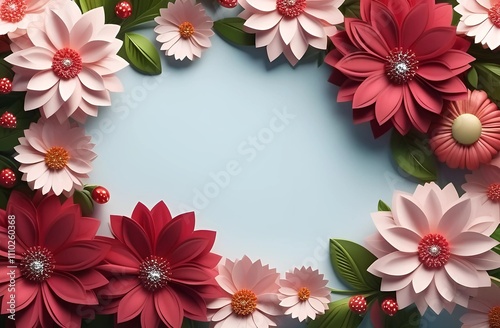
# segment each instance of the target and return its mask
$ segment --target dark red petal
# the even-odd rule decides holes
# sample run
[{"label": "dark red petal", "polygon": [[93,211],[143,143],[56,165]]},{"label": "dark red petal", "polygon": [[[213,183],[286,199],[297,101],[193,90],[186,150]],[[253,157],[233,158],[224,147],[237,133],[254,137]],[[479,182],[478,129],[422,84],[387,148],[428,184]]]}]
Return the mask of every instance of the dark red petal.
[{"label": "dark red petal", "polygon": [[422,62],[422,61],[431,59],[439,56],[449,51],[455,42],[456,37],[455,35],[456,31],[454,27],[438,27],[425,31],[417,41],[410,47],[415,53],[418,60]]},{"label": "dark red petal", "polygon": [[394,116],[397,111],[402,110],[401,106],[403,101],[403,87],[393,87],[382,90],[375,104],[375,114],[378,124],[382,125],[390,120]]},{"label": "dark red petal", "polygon": [[10,264],[6,261],[1,261],[0,264],[0,284],[4,283],[9,282],[10,278],[10,273],[13,269],[14,273],[15,271],[14,276],[17,280],[21,275],[20,269],[16,264],[15,268],[9,268]]},{"label": "dark red petal", "polygon": [[54,272],[50,278],[46,280],[47,285],[51,288],[55,295],[68,302],[78,304],[86,304],[87,297],[85,289],[81,282],[71,275],[63,274],[56,272]]},{"label": "dark red petal", "polygon": [[40,288],[38,283],[31,283],[31,282],[21,278],[22,279],[16,279],[15,293],[4,293],[1,304],[1,313],[4,314],[8,313],[9,305],[7,303],[9,295],[15,295],[16,307],[16,311],[20,311],[25,308],[31,303],[32,303],[39,292]]},{"label": "dark red petal", "polygon": [[370,22],[378,31],[386,42],[390,49],[396,48],[399,44],[399,27],[395,17],[389,9],[385,6],[379,2],[375,1],[365,1],[367,2],[371,2],[371,18]]},{"label": "dark red petal", "polygon": [[122,232],[122,227],[123,219],[127,217],[124,216],[112,215],[110,217],[110,228],[113,235],[116,239],[122,242],[124,242],[124,240]]},{"label": "dark red petal", "polygon": [[41,239],[43,239],[42,232],[46,226],[50,226],[55,218],[55,216],[59,214],[62,210],[62,206],[58,197],[54,195],[50,195],[42,199],[37,208],[39,225],[41,230],[40,235]]},{"label": "dark red petal", "polygon": [[393,126],[389,123],[387,123],[381,126],[375,121],[377,120],[372,120],[370,123],[372,131],[374,138],[378,138],[380,137],[389,131],[392,127]]},{"label": "dark red petal", "polygon": [[101,271],[112,274],[117,275],[138,275],[139,273],[139,266],[135,267],[130,267],[122,265],[110,264],[104,263],[106,264],[101,264],[95,267]]},{"label": "dark red petal", "polygon": [[443,99],[455,100],[457,99],[450,99],[449,96],[454,96],[456,95],[462,99],[465,99],[467,96],[467,89],[461,79],[457,77],[452,78],[444,81],[425,81],[430,87],[440,92]]},{"label": "dark red petal", "polygon": [[[19,196],[18,192],[13,192],[7,206],[7,215],[13,215],[15,218],[16,240],[16,246],[19,246],[25,249],[38,244],[38,235],[39,237],[36,211],[34,217],[30,207],[30,203],[27,203],[27,199]],[[7,248],[7,243],[1,243],[0,248],[1,249]],[[13,202],[12,200],[13,195],[15,200]],[[19,252],[20,248],[15,251]]]},{"label": "dark red petal", "polygon": [[[438,62],[448,67],[453,70],[456,69],[470,68],[469,63],[475,60],[475,58],[465,52],[460,50],[450,49],[450,50],[438,57],[426,62]],[[420,65],[425,64],[424,62]]]},{"label": "dark red petal", "polygon": [[80,240],[86,240],[94,238],[99,228],[101,222],[97,219],[88,217],[80,217],[77,222],[78,228],[76,232],[75,239]]},{"label": "dark red petal", "polygon": [[424,79],[432,81],[440,81],[452,78],[456,75],[451,69],[444,65],[438,62],[427,62],[420,65],[417,71],[417,75],[418,75]]},{"label": "dark red petal", "polygon": [[429,6],[425,3],[421,3],[413,8],[411,10],[405,18],[402,25],[401,30],[401,36],[400,45],[405,49],[410,49],[414,42],[419,39],[427,27],[428,21]]},{"label": "dark red petal", "polygon": [[[335,45],[335,49],[333,49],[337,51],[342,55],[338,57],[341,57],[347,54],[355,52],[360,50],[354,45],[350,39],[348,34],[344,31],[341,31],[332,36],[331,39],[334,45]],[[325,58],[325,62],[326,62],[332,66],[334,66],[333,65],[329,63],[330,59]]]},{"label": "dark red petal", "polygon": [[[135,254],[131,253],[128,247],[118,240],[108,238],[108,242],[109,240],[112,248],[109,250],[105,260],[109,263],[114,264],[121,266],[133,268],[139,268],[140,265],[143,259],[138,259]],[[102,237],[98,238],[101,240]]]},{"label": "dark red petal", "polygon": [[153,222],[155,229],[156,235],[156,237],[159,233],[163,228],[165,226],[172,220],[172,217],[170,212],[166,204],[162,201],[161,201],[154,206],[151,211],[151,214],[153,218]]},{"label": "dark red petal", "polygon": [[141,226],[146,234],[148,239],[153,243],[156,237],[153,224],[153,217],[150,212],[148,208],[143,204],[139,202],[135,207],[131,216],[131,218]]},{"label": "dark red petal", "polygon": [[48,312],[53,321],[60,326],[64,327],[69,325],[73,321],[71,311],[63,304],[59,300],[53,293],[47,284],[41,284],[41,290],[44,302],[45,308]]},{"label": "dark red petal", "polygon": [[185,241],[174,250],[168,258],[170,262],[173,269],[181,265],[194,259],[201,254],[211,247],[212,241],[206,238],[192,238]]},{"label": "dark red petal", "polygon": [[65,213],[61,215],[54,215],[55,218],[52,221],[49,226],[45,226],[47,230],[43,232],[43,240],[41,237],[40,243],[52,251],[57,251],[58,248],[65,245],[69,241],[71,241],[75,231],[75,225],[76,225],[74,213]]},{"label": "dark red petal", "polygon": [[383,74],[375,75],[371,76],[364,80],[359,86],[354,96],[353,101],[353,108],[361,108],[366,107],[376,102],[379,95],[383,90],[387,88],[394,87],[388,80],[387,75]]},{"label": "dark red petal", "polygon": [[350,79],[346,79],[344,83],[341,86],[338,92],[337,99],[338,102],[343,102],[352,101],[357,90],[360,84],[360,82],[351,80]]},{"label": "dark red petal", "polygon": [[117,322],[120,323],[128,321],[138,316],[142,311],[144,307],[147,298],[154,296],[145,290],[141,285],[139,285],[124,296],[120,302],[118,308],[117,318]]},{"label": "dark red petal", "polygon": [[439,3],[434,6],[434,19],[432,27],[433,26],[449,26],[452,24],[453,14],[453,9],[451,5],[443,3]]},{"label": "dark red petal", "polygon": [[116,277],[111,277],[109,284],[99,290],[99,294],[102,295],[108,296],[113,298],[122,296],[128,293],[133,289],[137,287],[143,288],[137,276],[118,276]]},{"label": "dark red petal", "polygon": [[181,327],[184,315],[183,307],[180,303],[180,301],[172,290],[172,289],[167,287],[160,290],[154,294],[154,298],[156,310],[164,324],[168,327]]},{"label": "dark red petal", "polygon": [[211,280],[215,279],[215,272],[213,269],[209,269],[192,265],[183,265],[185,266],[178,267],[172,271],[172,275],[171,277],[172,281],[182,284],[189,285],[198,285],[205,284]]},{"label": "dark red petal", "polygon": [[[37,293],[33,301],[29,303],[27,307],[22,310],[16,308],[15,323],[18,327],[37,327],[39,317],[43,315],[43,309],[40,309],[40,305],[39,303],[43,302],[41,293]],[[15,325],[6,325],[5,328],[15,327]],[[9,320],[8,323],[13,320]],[[47,325],[46,327],[51,327]]]},{"label": "dark red petal", "polygon": [[437,114],[441,113],[443,106],[443,101],[442,96],[437,92],[424,83],[421,83],[416,79],[408,82],[411,94],[418,103],[421,106],[427,110]]},{"label": "dark red petal", "polygon": [[385,41],[379,33],[371,26],[368,23],[360,21],[352,21],[348,30],[346,25],[346,30],[354,44],[359,48],[366,51],[375,56],[377,56],[383,59],[389,54],[391,50]]},{"label": "dark red petal", "polygon": [[373,56],[368,53],[361,53],[357,53],[349,54],[340,60],[335,66],[336,70],[337,69],[345,75],[351,78],[366,78],[373,75],[379,74],[385,71],[385,61],[384,61],[377,57]]},{"label": "dark red petal", "polygon": [[162,256],[166,256],[174,251],[178,244],[181,243],[193,233],[195,224],[195,217],[193,212],[188,212],[180,215],[171,220],[169,224],[164,227],[159,233],[156,245],[155,254]]},{"label": "dark red petal", "polygon": [[108,283],[108,280],[100,273],[97,270],[91,269],[87,270],[72,273],[82,284],[86,290],[96,289],[105,285]]},{"label": "dark red petal", "polygon": [[205,300],[200,296],[196,289],[191,288],[187,286],[174,285],[176,286],[172,287],[175,291],[178,298],[184,309],[184,315],[190,319],[200,321],[206,321],[207,317],[207,308]]},{"label": "dark red petal", "polygon": [[151,255],[153,250],[151,246],[151,241],[142,227],[135,221],[126,217],[122,217],[122,229],[123,241],[128,248],[139,258],[143,259]]},{"label": "dark red petal", "polygon": [[375,120],[375,114],[374,105],[366,107],[354,109],[353,112],[353,120],[355,124],[359,124],[367,122],[373,120]]},{"label": "dark red petal", "polygon": [[87,241],[77,241],[66,245],[66,247],[53,254],[56,262],[56,271],[77,271],[87,269],[93,267],[103,260],[110,248],[110,244],[102,240],[91,240]]},{"label": "dark red petal", "polygon": [[430,126],[432,120],[432,116],[430,116],[428,111],[419,106],[417,102],[414,99],[408,87],[405,87],[405,103],[404,103],[406,110],[407,117],[410,121],[413,126],[419,131],[425,133],[427,132]]},{"label": "dark red petal", "polygon": [[145,302],[143,310],[140,317],[141,323],[141,328],[156,328],[160,326],[161,322],[161,320],[156,310],[155,306],[154,297],[148,297]]}]

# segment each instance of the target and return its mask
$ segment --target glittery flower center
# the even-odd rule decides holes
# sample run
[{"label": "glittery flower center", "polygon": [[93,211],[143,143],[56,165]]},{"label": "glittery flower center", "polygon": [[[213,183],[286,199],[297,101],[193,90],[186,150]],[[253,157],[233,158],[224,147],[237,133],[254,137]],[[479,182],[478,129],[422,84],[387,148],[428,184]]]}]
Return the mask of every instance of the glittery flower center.
[{"label": "glittery flower center", "polygon": [[7,22],[14,23],[18,23],[24,18],[26,9],[27,9],[27,5],[25,0],[5,0],[0,7],[0,19]]},{"label": "glittery flower center", "polygon": [[192,23],[186,21],[186,22],[181,23],[179,26],[179,32],[182,38],[187,39],[191,37],[194,33],[195,31],[194,27]]},{"label": "glittery flower center", "polygon": [[144,262],[140,265],[139,270],[139,277],[144,287],[150,291],[154,291],[165,287],[171,279],[172,271],[171,273],[170,263],[165,259],[161,257],[152,255],[154,256],[147,257]]},{"label": "glittery flower center", "polygon": [[53,57],[52,68],[54,72],[59,78],[64,79],[70,79],[74,78],[81,72],[82,68],[82,59],[79,53],[72,49],[68,48],[64,48],[57,51]]},{"label": "glittery flower center", "polygon": [[27,279],[31,281],[37,282],[41,282],[49,278],[53,272],[55,265],[55,261],[51,252],[47,248],[38,246],[31,247],[22,254],[22,259],[20,265],[21,274]]},{"label": "glittery flower center", "polygon": [[47,167],[52,170],[61,170],[66,167],[67,164],[70,158],[69,152],[64,148],[58,146],[54,146],[47,150],[46,154],[45,155],[45,162]]},{"label": "glittery flower center", "polygon": [[488,17],[489,19],[492,23],[494,25],[498,28],[500,28],[500,3],[496,3],[495,5],[491,7],[488,11]]},{"label": "glittery flower center", "polygon": [[276,5],[277,3],[277,10],[282,16],[290,18],[294,18],[298,16],[303,13],[306,7],[306,0],[277,0]]},{"label": "glittery flower center", "polygon": [[386,58],[387,60],[385,69],[387,75],[392,82],[396,84],[402,84],[412,80],[415,75],[418,68],[418,61],[413,51],[409,49],[405,51],[401,48],[395,48]]},{"label": "glittery flower center", "polygon": [[298,296],[299,300],[303,302],[309,299],[311,294],[310,290],[306,287],[301,287],[298,291]]},{"label": "glittery flower center", "polygon": [[493,183],[489,185],[487,191],[487,196],[490,200],[495,201],[499,201],[500,199],[500,184],[498,183]]},{"label": "glittery flower center", "polygon": [[446,238],[439,234],[428,234],[421,240],[418,246],[418,257],[420,261],[425,266],[430,269],[439,268],[445,265],[448,261],[450,257],[449,243]]},{"label": "glittery flower center", "polygon": [[495,306],[491,308],[488,314],[488,319],[489,327],[492,328],[500,328],[500,306]]},{"label": "glittery flower center", "polygon": [[257,306],[257,297],[253,291],[246,289],[241,289],[232,295],[231,305],[233,312],[237,314],[237,315],[246,316],[254,312]]}]

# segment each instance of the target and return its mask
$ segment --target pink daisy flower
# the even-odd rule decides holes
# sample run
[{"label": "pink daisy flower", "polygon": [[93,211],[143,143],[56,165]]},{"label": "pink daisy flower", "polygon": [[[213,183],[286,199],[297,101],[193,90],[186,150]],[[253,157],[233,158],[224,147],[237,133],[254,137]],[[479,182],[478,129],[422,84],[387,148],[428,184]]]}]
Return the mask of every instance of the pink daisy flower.
[{"label": "pink daisy flower", "polygon": [[491,286],[491,281],[487,271],[500,267],[500,256],[490,249],[499,243],[489,237],[498,225],[498,220],[490,216],[481,216],[471,209],[471,198],[459,196],[451,183],[442,190],[434,183],[418,186],[414,194],[395,192],[392,203],[392,212],[376,212],[371,215],[379,233],[368,241],[368,248],[379,258],[367,269],[371,273],[382,278],[381,291],[395,291],[399,307],[403,309],[414,302],[422,315],[429,306],[438,315],[444,308],[451,313],[456,304],[466,307],[470,296],[474,293],[476,288]]},{"label": "pink daisy flower", "polygon": [[14,66],[15,76],[13,82],[13,91],[27,91],[24,106],[26,111],[40,108],[42,115],[47,118],[55,114],[61,123],[71,117],[81,122],[85,121],[87,115],[97,116],[98,106],[111,106],[110,92],[122,91],[122,85],[114,74],[129,64],[116,54],[123,42],[115,38],[120,29],[119,25],[104,24],[104,9],[100,7],[82,14],[77,5],[72,1],[68,1],[64,8],[47,10],[43,24],[31,25],[25,37],[14,39],[12,49],[15,52],[4,59]]},{"label": "pink daisy flower", "polygon": [[302,58],[309,46],[324,50],[327,46],[327,37],[334,35],[337,31],[335,24],[343,23],[344,17],[338,8],[345,0],[318,0],[314,1],[298,0],[240,0],[239,4],[245,9],[239,16],[247,20],[244,25],[249,33],[256,33],[256,47],[266,47],[269,60],[273,61],[283,53],[289,62],[294,66]]},{"label": "pink daisy flower", "polygon": [[55,3],[61,3],[61,0],[0,0],[0,35],[15,32],[15,35],[24,34],[30,23],[40,20],[44,13],[47,7],[51,7]]},{"label": "pink daisy flower", "polygon": [[[106,242],[94,238],[99,226],[100,220],[81,216],[79,206],[73,204],[70,198],[62,204],[55,194],[44,198],[36,204],[21,193],[15,191],[11,194],[6,211],[0,209],[0,265],[2,274],[0,278],[0,293],[2,297],[1,314],[11,314],[8,302],[11,296],[15,294],[15,327],[80,327],[83,314],[82,307],[86,305],[92,306],[99,304],[95,289],[107,284],[108,280],[94,268],[102,260],[111,246]],[[15,243],[14,254],[11,247],[7,248],[11,244],[12,226],[15,226]],[[15,279],[15,291],[9,288],[10,279]]]},{"label": "pink daisy flower", "polygon": [[472,170],[477,169],[480,164],[489,163],[494,155],[496,155],[500,149],[500,112],[497,106],[489,100],[487,94],[483,91],[476,90],[471,92],[469,89],[467,99],[456,101],[446,103],[441,119],[434,124],[430,130],[430,145],[439,160],[446,163],[450,168],[466,168]]},{"label": "pink daisy flower", "polygon": [[24,131],[25,136],[19,139],[20,144],[13,149],[18,153],[14,158],[21,164],[19,170],[24,173],[22,179],[27,182],[32,189],[36,190],[40,189],[44,195],[50,192],[60,195],[63,191],[71,195],[75,189],[82,189],[83,185],[81,179],[88,178],[88,174],[92,169],[90,162],[96,158],[96,154],[92,150],[94,146],[90,141],[92,137],[85,135],[85,129],[77,126],[72,127],[68,121],[60,123],[54,118],[47,119],[41,118],[38,123],[32,123],[28,129]]},{"label": "pink daisy flower", "polygon": [[209,38],[214,34],[212,30],[213,22],[205,13],[204,7],[200,4],[196,4],[193,0],[177,0],[174,2],[170,2],[166,8],[160,9],[160,16],[155,18],[157,25],[154,30],[158,35],[156,39],[158,42],[162,43],[161,50],[165,50],[166,56],[173,56],[177,60],[182,60],[187,57],[189,60],[193,60],[194,56],[200,58],[202,50],[211,47],[211,42]]},{"label": "pink daisy flower", "polygon": [[475,201],[483,212],[494,217],[500,224],[500,168],[492,165],[482,165],[479,169],[474,171],[470,174],[465,175],[466,183],[462,185],[462,189],[466,192],[466,195]]},{"label": "pink daisy flower", "polygon": [[279,298],[281,300],[280,305],[286,308],[285,315],[291,315],[292,318],[298,318],[301,322],[308,318],[314,320],[318,314],[324,314],[325,310],[328,309],[328,304],[331,300],[330,289],[326,286],[329,280],[325,280],[323,274],[319,274],[318,270],[313,270],[309,267],[307,268],[303,267],[300,269],[295,268],[293,272],[286,272],[286,279],[280,280]]},{"label": "pink daisy flower", "polygon": [[393,127],[403,135],[408,133],[412,127],[421,132],[427,132],[432,120],[438,118],[442,110],[444,100],[458,100],[466,97],[467,89],[458,76],[469,68],[469,63],[475,59],[464,51],[468,49],[468,43],[456,36],[455,28],[451,26],[452,8],[449,4],[437,4],[429,0],[386,0],[382,1],[360,0],[362,19],[346,19],[345,26],[346,30],[335,35],[331,38],[336,48],[327,55],[325,62],[335,68],[329,81],[341,86],[337,98],[339,102],[352,101],[354,123],[370,122],[374,135],[378,137]]},{"label": "pink daisy flower", "polygon": [[181,327],[184,317],[199,321],[207,321],[207,309],[205,300],[217,297],[221,294],[214,277],[218,274],[215,269],[221,257],[211,252],[215,239],[215,231],[194,230],[195,222],[194,213],[186,213],[173,218],[164,202],[160,202],[150,210],[141,203],[137,204],[130,218],[123,216],[111,216],[111,230],[115,239],[101,237],[111,241],[112,247],[105,259],[105,264],[98,266],[114,283],[108,288],[102,289],[99,294],[109,298],[103,313],[117,313],[117,323],[131,322],[133,327],[156,328],[161,324],[171,327]]},{"label": "pink daisy flower", "polygon": [[241,260],[232,261],[227,259],[221,262],[218,267],[219,273],[216,279],[223,291],[224,295],[208,304],[209,314],[209,319],[216,324],[211,325],[216,328],[229,327],[262,328],[267,328],[271,326],[277,326],[273,319],[274,316],[283,315],[283,311],[279,305],[278,291],[279,287],[279,273],[274,269],[270,269],[268,265],[263,266],[260,260],[253,262],[245,255]]},{"label": "pink daisy flower", "polygon": [[493,328],[500,327],[500,288],[494,284],[491,287],[478,289],[478,295],[474,297],[469,301],[468,310],[460,319],[462,323],[462,328]]},{"label": "pink daisy flower", "polygon": [[474,38],[474,43],[480,43],[485,47],[492,49],[496,49],[500,44],[500,2],[493,0],[458,0],[458,5],[453,9],[461,15],[460,21],[457,26],[457,33],[466,35]]}]

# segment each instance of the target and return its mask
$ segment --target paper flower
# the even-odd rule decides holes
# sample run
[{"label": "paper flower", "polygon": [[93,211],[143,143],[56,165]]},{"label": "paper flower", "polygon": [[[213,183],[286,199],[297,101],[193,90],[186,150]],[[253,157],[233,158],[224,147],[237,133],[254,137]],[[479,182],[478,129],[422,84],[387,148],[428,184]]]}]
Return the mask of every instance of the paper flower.
[{"label": "paper flower", "polygon": [[97,116],[97,106],[111,106],[110,91],[121,91],[122,87],[120,82],[113,74],[129,64],[116,54],[123,42],[115,38],[120,29],[119,25],[104,24],[104,9],[100,7],[82,14],[74,1],[67,1],[64,8],[48,10],[44,19],[44,25],[30,27],[26,36],[14,39],[12,48],[14,52],[5,59],[14,66],[15,76],[13,82],[13,91],[27,91],[24,106],[25,110],[40,109],[44,117],[56,116],[62,122],[71,117],[81,122],[85,121],[87,115]]},{"label": "paper flower", "polygon": [[474,43],[481,43],[482,45],[491,49],[496,49],[500,44],[500,40],[499,36],[500,32],[500,2],[493,0],[458,0],[459,4],[455,7],[455,11],[461,15],[460,20],[457,26],[457,33],[466,35],[474,38]]},{"label": "paper flower", "polygon": [[[94,238],[99,226],[100,220],[81,216],[79,206],[73,204],[70,199],[62,204],[55,195],[45,197],[38,204],[34,204],[31,200],[21,193],[14,191],[10,197],[6,211],[0,209],[0,239],[3,245],[0,251],[0,266],[4,276],[0,281],[0,294],[2,298],[1,314],[10,314],[8,301],[15,295],[15,327],[80,327],[82,316],[85,312],[81,311],[82,306],[99,304],[95,289],[107,284],[108,280],[93,268],[105,257],[109,247],[108,243]],[[6,247],[13,241],[10,236],[15,236],[15,247]],[[16,280],[11,285],[11,280]]]},{"label": "paper flower", "polygon": [[52,192],[59,196],[63,191],[70,195],[76,189],[83,188],[81,179],[88,177],[88,173],[92,170],[90,163],[97,156],[92,150],[95,145],[90,142],[91,137],[86,135],[83,127],[71,127],[68,121],[61,123],[54,117],[49,119],[42,119],[37,123],[32,123],[28,129],[24,131],[25,136],[19,139],[20,144],[13,149],[18,153],[14,158],[21,164],[19,170],[24,173],[22,179],[27,182],[32,189],[36,190],[41,189],[43,195]]},{"label": "paper flower", "polygon": [[414,195],[401,192],[395,192],[392,203],[392,212],[376,212],[371,215],[379,233],[368,241],[369,250],[379,257],[367,270],[382,279],[381,291],[396,291],[398,307],[403,308],[415,303],[422,315],[429,306],[438,315],[444,308],[451,313],[456,304],[466,307],[469,299],[475,288],[491,286],[491,281],[487,271],[500,267],[500,256],[489,249],[499,243],[489,237],[498,225],[498,221],[490,216],[480,216],[471,210],[471,198],[459,197],[453,185],[449,184],[442,190],[434,183],[417,186]]},{"label": "paper flower", "polygon": [[468,91],[468,95],[467,99],[456,101],[446,103],[442,115],[441,119],[431,126],[430,133],[430,145],[439,160],[446,163],[450,168],[466,168],[472,170],[477,169],[480,164],[489,163],[494,155],[500,150],[500,112],[497,106],[489,100],[487,94],[483,91],[476,90],[474,91]]},{"label": "paper flower", "polygon": [[462,328],[493,328],[500,327],[500,288],[494,284],[491,287],[478,289],[478,295],[469,301],[468,310],[459,320],[463,323]]},{"label": "paper flower", "polygon": [[465,191],[467,196],[477,201],[482,211],[494,217],[500,224],[500,168],[492,165],[485,165],[469,174],[465,175],[466,183],[462,185],[462,189]]},{"label": "paper flower", "polygon": [[212,30],[213,22],[206,14],[201,4],[197,4],[192,0],[177,0],[174,2],[170,2],[166,8],[160,9],[160,16],[155,18],[157,25],[154,30],[158,35],[156,39],[158,42],[162,43],[161,50],[165,50],[165,53],[168,57],[173,55],[176,60],[182,60],[187,57],[189,60],[193,60],[193,56],[200,57],[202,50],[211,47],[211,41],[208,39],[214,34]]},{"label": "paper flower", "polygon": [[0,35],[4,35],[8,33],[15,32],[18,34],[25,34],[29,24],[40,19],[43,15],[46,8],[53,3],[61,2],[57,0],[0,0]]},{"label": "paper flower", "polygon": [[273,320],[273,316],[282,315],[284,311],[279,307],[278,290],[279,273],[274,269],[270,269],[268,265],[263,266],[260,260],[253,262],[245,255],[241,260],[232,261],[228,259],[221,262],[218,267],[219,273],[216,279],[220,286],[224,292],[223,296],[211,302],[207,305],[210,311],[209,316],[210,320],[215,323],[214,328],[229,327],[264,328],[277,326]]},{"label": "paper flower", "polygon": [[455,28],[451,26],[452,8],[447,4],[436,4],[432,1],[416,0],[410,2],[399,0],[389,0],[381,1],[361,0],[361,19],[346,19],[345,26],[346,31],[340,32],[331,38],[336,48],[327,55],[325,62],[335,68],[329,81],[340,86],[337,100],[341,102],[352,101],[354,123],[370,122],[375,137],[380,136],[394,126],[401,134],[407,134],[412,127],[421,132],[427,132],[432,121],[442,112],[443,100],[457,100],[465,98],[467,94],[466,87],[457,75],[467,70],[473,57],[465,53],[468,47],[468,43],[456,36]]},{"label": "paper flower", "polygon": [[343,22],[344,17],[338,8],[345,0],[318,0],[314,1],[298,0],[240,0],[239,3],[245,10],[239,15],[247,21],[243,24],[247,31],[256,34],[256,47],[266,47],[269,60],[273,61],[283,53],[289,62],[294,66],[302,58],[309,46],[323,50],[327,48],[327,36],[331,36],[337,32],[335,25]]},{"label": "paper flower", "polygon": [[319,274],[318,270],[313,270],[309,267],[307,268],[303,267],[300,269],[295,268],[293,272],[286,272],[286,279],[280,280],[279,298],[281,299],[280,305],[287,308],[285,315],[291,315],[292,318],[298,318],[300,322],[308,318],[314,320],[317,314],[323,314],[328,307],[328,303],[331,301],[330,290],[327,286],[328,281],[324,279],[324,275]]},{"label": "paper flower", "polygon": [[141,203],[137,204],[130,218],[122,216],[111,216],[111,230],[115,238],[112,242],[112,247],[105,260],[106,264],[99,267],[114,283],[112,287],[103,289],[100,294],[114,299],[108,305],[107,313],[117,313],[118,323],[124,323],[140,316],[140,320],[133,326],[156,327],[161,323],[169,327],[181,327],[184,316],[190,319],[201,321],[207,321],[207,311],[205,299],[218,297],[220,293],[215,280],[217,273],[215,269],[221,257],[210,252],[215,240],[215,231],[194,230],[195,218],[193,212],[182,214],[172,219],[170,212],[164,202],[160,202],[150,211]]}]

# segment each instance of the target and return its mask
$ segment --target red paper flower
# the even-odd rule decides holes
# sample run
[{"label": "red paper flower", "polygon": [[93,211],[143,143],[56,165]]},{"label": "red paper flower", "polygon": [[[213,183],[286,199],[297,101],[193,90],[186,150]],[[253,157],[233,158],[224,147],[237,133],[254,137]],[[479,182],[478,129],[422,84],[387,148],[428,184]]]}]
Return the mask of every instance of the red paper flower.
[{"label": "red paper flower", "polygon": [[458,100],[467,96],[467,90],[463,82],[456,76],[470,68],[469,63],[475,59],[464,52],[468,47],[468,43],[456,36],[455,28],[450,25],[452,17],[452,7],[447,4],[436,4],[431,0],[361,0],[361,19],[345,19],[345,31],[331,37],[336,49],[329,53],[325,61],[336,69],[329,80],[340,86],[338,102],[352,101],[355,123],[371,121],[373,133],[377,137],[386,132],[393,126],[402,134],[408,133],[412,126],[422,132],[427,132],[431,122],[442,110],[444,100]]},{"label": "red paper flower", "polygon": [[135,326],[148,327],[156,327],[163,322],[167,327],[181,328],[183,317],[201,321],[207,321],[206,299],[219,297],[220,293],[215,277],[217,273],[215,268],[220,260],[220,256],[210,252],[215,240],[215,231],[194,230],[195,218],[192,212],[179,215],[173,219],[166,205],[161,201],[150,212],[143,203],[138,203],[132,214],[132,218],[120,216],[111,216],[111,229],[115,238],[104,264],[99,267],[109,275],[110,285],[101,291],[101,294],[113,298],[103,313],[117,313],[119,324],[140,317],[140,322]]},{"label": "red paper flower", "polygon": [[83,312],[78,310],[84,305],[95,305],[99,302],[93,289],[106,285],[109,281],[94,268],[105,256],[110,247],[108,242],[94,239],[99,226],[99,220],[81,216],[79,207],[69,200],[62,204],[56,196],[48,196],[35,205],[27,196],[17,192],[12,192],[6,211],[0,209],[0,277],[1,313],[12,315],[11,299],[15,299],[15,322],[17,327],[52,327],[56,324],[65,327],[80,327]]}]

